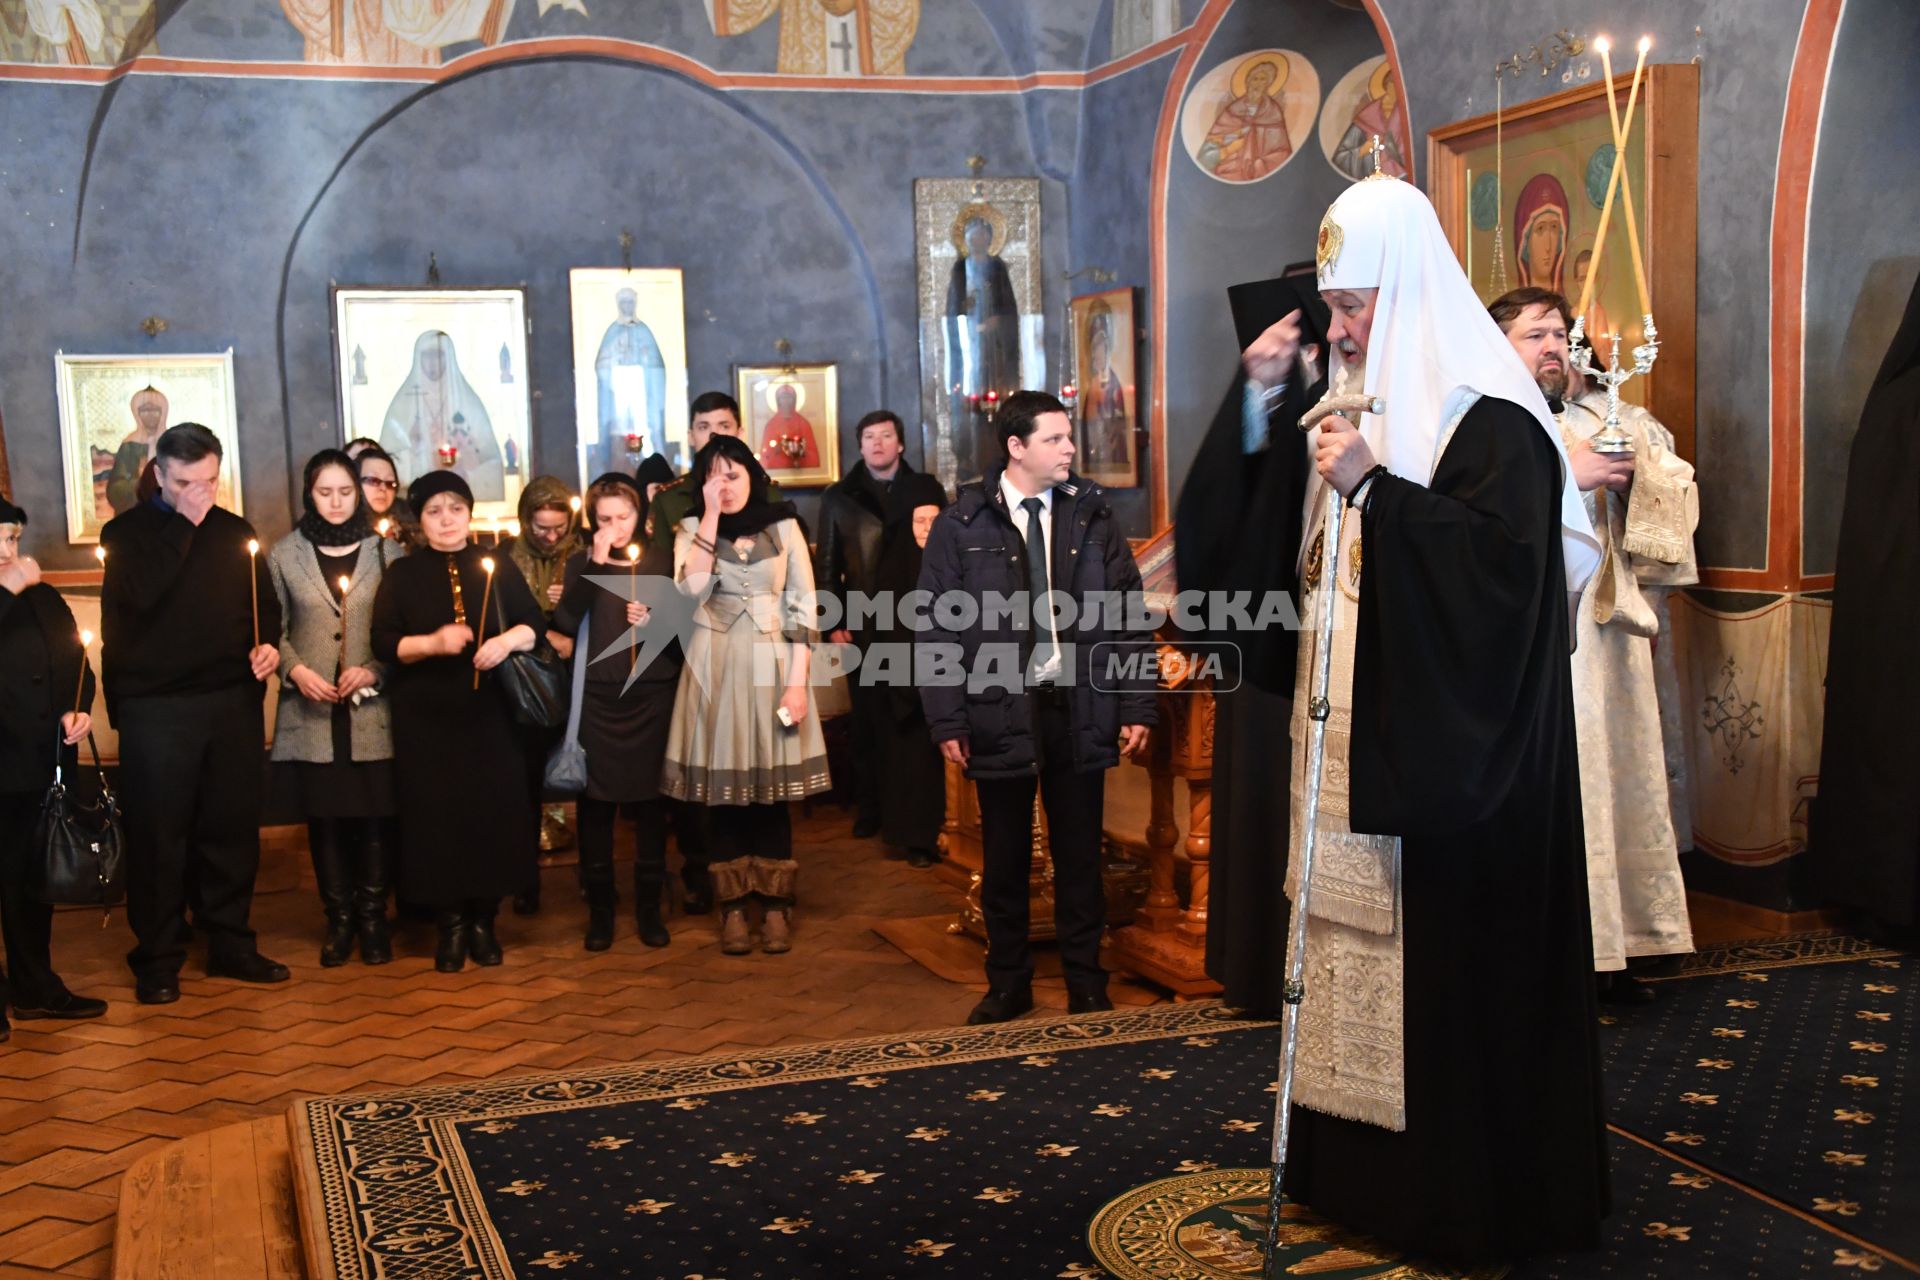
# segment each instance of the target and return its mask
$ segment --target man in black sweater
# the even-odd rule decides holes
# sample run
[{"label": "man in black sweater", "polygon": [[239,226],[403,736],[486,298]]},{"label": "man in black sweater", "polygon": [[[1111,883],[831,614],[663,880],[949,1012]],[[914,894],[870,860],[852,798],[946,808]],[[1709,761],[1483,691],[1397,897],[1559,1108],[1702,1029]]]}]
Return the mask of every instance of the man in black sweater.
[{"label": "man in black sweater", "polygon": [[107,523],[100,537],[106,556],[102,601],[102,661],[108,712],[120,736],[128,847],[128,915],[138,942],[128,956],[142,1004],[173,1003],[190,933],[186,915],[191,885],[195,924],[208,936],[207,973],[267,984],[287,980],[287,968],[261,955],[248,920],[258,861],[264,752],[263,683],[277,668],[281,615],[248,521],[213,504],[223,448],[207,427],[184,422],[161,433],[154,450],[158,494]]}]

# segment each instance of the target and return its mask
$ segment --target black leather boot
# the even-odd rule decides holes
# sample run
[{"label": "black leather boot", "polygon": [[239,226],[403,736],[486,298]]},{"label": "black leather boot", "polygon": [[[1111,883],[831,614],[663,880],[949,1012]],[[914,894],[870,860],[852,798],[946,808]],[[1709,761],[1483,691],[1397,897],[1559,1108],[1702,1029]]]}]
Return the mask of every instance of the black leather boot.
[{"label": "black leather boot", "polygon": [[308,822],[310,851],[320,898],[324,909],[327,926],[319,960],[323,967],[339,967],[351,959],[355,938],[352,907],[351,881],[341,837],[340,824],[338,819],[315,819]]},{"label": "black leather boot", "polygon": [[380,965],[390,962],[392,955],[386,908],[391,879],[391,858],[381,830],[382,820],[372,819],[367,822],[359,857],[359,873],[354,895],[354,902],[362,960],[369,965]]},{"label": "black leather boot", "polygon": [[476,964],[486,967],[499,966],[503,961],[503,952],[495,932],[495,920],[497,912],[497,902],[492,900],[469,902],[467,922],[467,946],[469,954]]},{"label": "black leather boot", "polygon": [[439,941],[435,959],[435,970],[445,973],[459,972],[464,966],[468,951],[468,927],[464,911],[456,908],[437,913]]},{"label": "black leather boot", "polygon": [[589,911],[589,918],[584,940],[585,949],[593,952],[604,951],[611,947],[614,937],[617,896],[614,886],[608,882],[585,885]]},{"label": "black leather boot", "polygon": [[670,934],[662,919],[661,910],[661,897],[663,884],[656,882],[650,886],[636,885],[635,919],[638,935],[645,946],[657,948],[669,945],[671,939]]}]

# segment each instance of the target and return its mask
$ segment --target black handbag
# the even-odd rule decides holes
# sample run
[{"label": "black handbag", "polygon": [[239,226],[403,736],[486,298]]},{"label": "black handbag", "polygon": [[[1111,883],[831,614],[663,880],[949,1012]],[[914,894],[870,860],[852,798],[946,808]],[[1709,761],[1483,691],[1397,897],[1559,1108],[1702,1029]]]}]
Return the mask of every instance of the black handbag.
[{"label": "black handbag", "polygon": [[[525,727],[549,730],[561,727],[567,722],[569,711],[568,669],[542,633],[531,650],[513,652],[498,668],[500,682],[515,721]],[[504,611],[497,596],[494,602],[499,634],[505,631]]]},{"label": "black handbag", "polygon": [[38,901],[52,905],[116,906],[125,900],[125,845],[117,802],[107,782],[91,732],[87,740],[99,781],[99,796],[91,806],[74,795],[65,784],[56,754],[55,780],[46,793],[35,831],[35,848],[39,854],[30,867],[28,889]]}]

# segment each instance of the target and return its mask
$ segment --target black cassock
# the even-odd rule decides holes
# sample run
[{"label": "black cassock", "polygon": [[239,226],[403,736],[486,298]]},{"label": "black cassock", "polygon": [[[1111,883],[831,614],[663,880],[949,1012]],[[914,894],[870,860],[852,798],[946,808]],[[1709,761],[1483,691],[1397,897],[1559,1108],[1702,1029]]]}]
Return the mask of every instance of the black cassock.
[{"label": "black cassock", "polygon": [[1569,617],[1560,533],[1560,461],[1541,424],[1514,403],[1485,398],[1464,416],[1427,487],[1385,474],[1375,481],[1364,521],[1350,753],[1350,814],[1354,831],[1402,836],[1406,1129],[1403,1133],[1295,1108],[1286,1190],[1327,1217],[1424,1256],[1457,1262],[1595,1246],[1609,1198],[1569,655]]},{"label": "black cassock", "polygon": [[[1237,1008],[1279,1016],[1289,907],[1283,886],[1288,842],[1289,719],[1295,676],[1297,633],[1282,626],[1255,632],[1225,631],[1183,637],[1215,644],[1233,669],[1217,683],[1206,973],[1222,985],[1224,1002]],[[1175,528],[1176,582],[1181,591],[1253,593],[1248,613],[1257,611],[1262,592],[1282,592],[1297,600],[1296,564],[1308,460],[1297,424],[1305,408],[1320,397],[1322,385],[1303,393],[1290,386],[1268,411],[1268,448],[1246,453],[1243,422],[1247,376],[1237,375],[1192,464],[1178,504]]]},{"label": "black cassock", "polygon": [[[401,638],[428,634],[455,619],[450,561],[458,563],[465,618],[477,632],[488,581],[479,547],[453,553],[421,549],[387,567],[373,606],[372,641],[375,656],[388,665],[384,696],[390,697],[401,842],[397,887],[401,900],[442,907],[505,897],[523,887],[537,846],[537,812],[523,757],[525,735],[514,722],[500,684],[500,668],[482,673],[475,691],[472,644],[459,655],[401,663],[397,651]],[[497,555],[484,635],[489,638],[522,623],[542,633],[546,620],[512,559]]]},{"label": "black cassock", "polygon": [[1827,900],[1864,911],[1881,922],[1906,927],[1920,925],[1920,806],[1914,799],[1914,779],[1920,775],[1920,744],[1905,728],[1920,710],[1920,670],[1912,660],[1913,637],[1920,626],[1920,292],[1918,285],[1869,395],[1851,449],[1838,547],[1828,663],[1819,793],[1811,809],[1808,853],[1817,886]]}]

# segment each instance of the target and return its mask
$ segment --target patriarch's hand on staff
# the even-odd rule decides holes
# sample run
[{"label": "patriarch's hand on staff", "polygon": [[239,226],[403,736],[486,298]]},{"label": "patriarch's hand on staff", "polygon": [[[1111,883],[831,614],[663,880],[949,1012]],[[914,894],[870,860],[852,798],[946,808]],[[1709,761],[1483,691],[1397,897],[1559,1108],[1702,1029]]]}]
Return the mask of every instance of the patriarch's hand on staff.
[{"label": "patriarch's hand on staff", "polygon": [[472,663],[477,670],[484,671],[489,670],[501,664],[514,650],[514,644],[504,636],[493,636],[484,641],[477,649]]},{"label": "patriarch's hand on staff", "polygon": [[255,680],[263,682],[278,669],[280,660],[277,648],[272,645],[262,644],[252,649],[249,655],[250,668]]},{"label": "patriarch's hand on staff", "polygon": [[1315,465],[1317,473],[1343,496],[1349,495],[1376,462],[1364,437],[1344,415],[1335,412],[1322,419],[1315,442]]},{"label": "patriarch's hand on staff", "polygon": [[472,628],[463,623],[448,623],[437,629],[428,637],[435,652],[442,656],[458,656],[474,639]]},{"label": "patriarch's hand on staff", "polygon": [[1120,749],[1122,754],[1129,757],[1137,756],[1145,750],[1150,736],[1149,726],[1137,724],[1122,725],[1120,737]]},{"label": "patriarch's hand on staff", "polygon": [[1268,387],[1277,386],[1290,380],[1300,344],[1301,331],[1299,322],[1300,312],[1296,309],[1269,327],[1242,352],[1242,364],[1248,375]]},{"label": "patriarch's hand on staff", "polygon": [[373,672],[365,667],[356,666],[348,668],[340,674],[336,687],[337,694],[340,700],[346,700],[361,690],[371,688],[378,682]]},{"label": "patriarch's hand on staff", "polygon": [[338,702],[342,695],[341,691],[310,668],[302,664],[295,667],[288,675],[288,679],[302,695],[312,701],[330,703]]},{"label": "patriarch's hand on staff", "polygon": [[1605,454],[1595,451],[1590,440],[1584,439],[1576,442],[1568,452],[1574,480],[1578,489],[1585,492],[1604,487],[1614,492],[1625,493],[1630,490],[1634,471],[1634,454]]},{"label": "patriarch's hand on staff", "polygon": [[970,746],[968,737],[961,737],[945,740],[939,743],[942,756],[948,762],[964,767],[970,759]]},{"label": "patriarch's hand on staff", "polygon": [[215,504],[216,488],[212,482],[199,482],[188,486],[179,496],[175,509],[196,526],[200,525]]},{"label": "patriarch's hand on staff", "polygon": [[88,736],[91,731],[91,715],[85,712],[66,712],[60,720],[64,743],[71,745],[76,744]]}]

